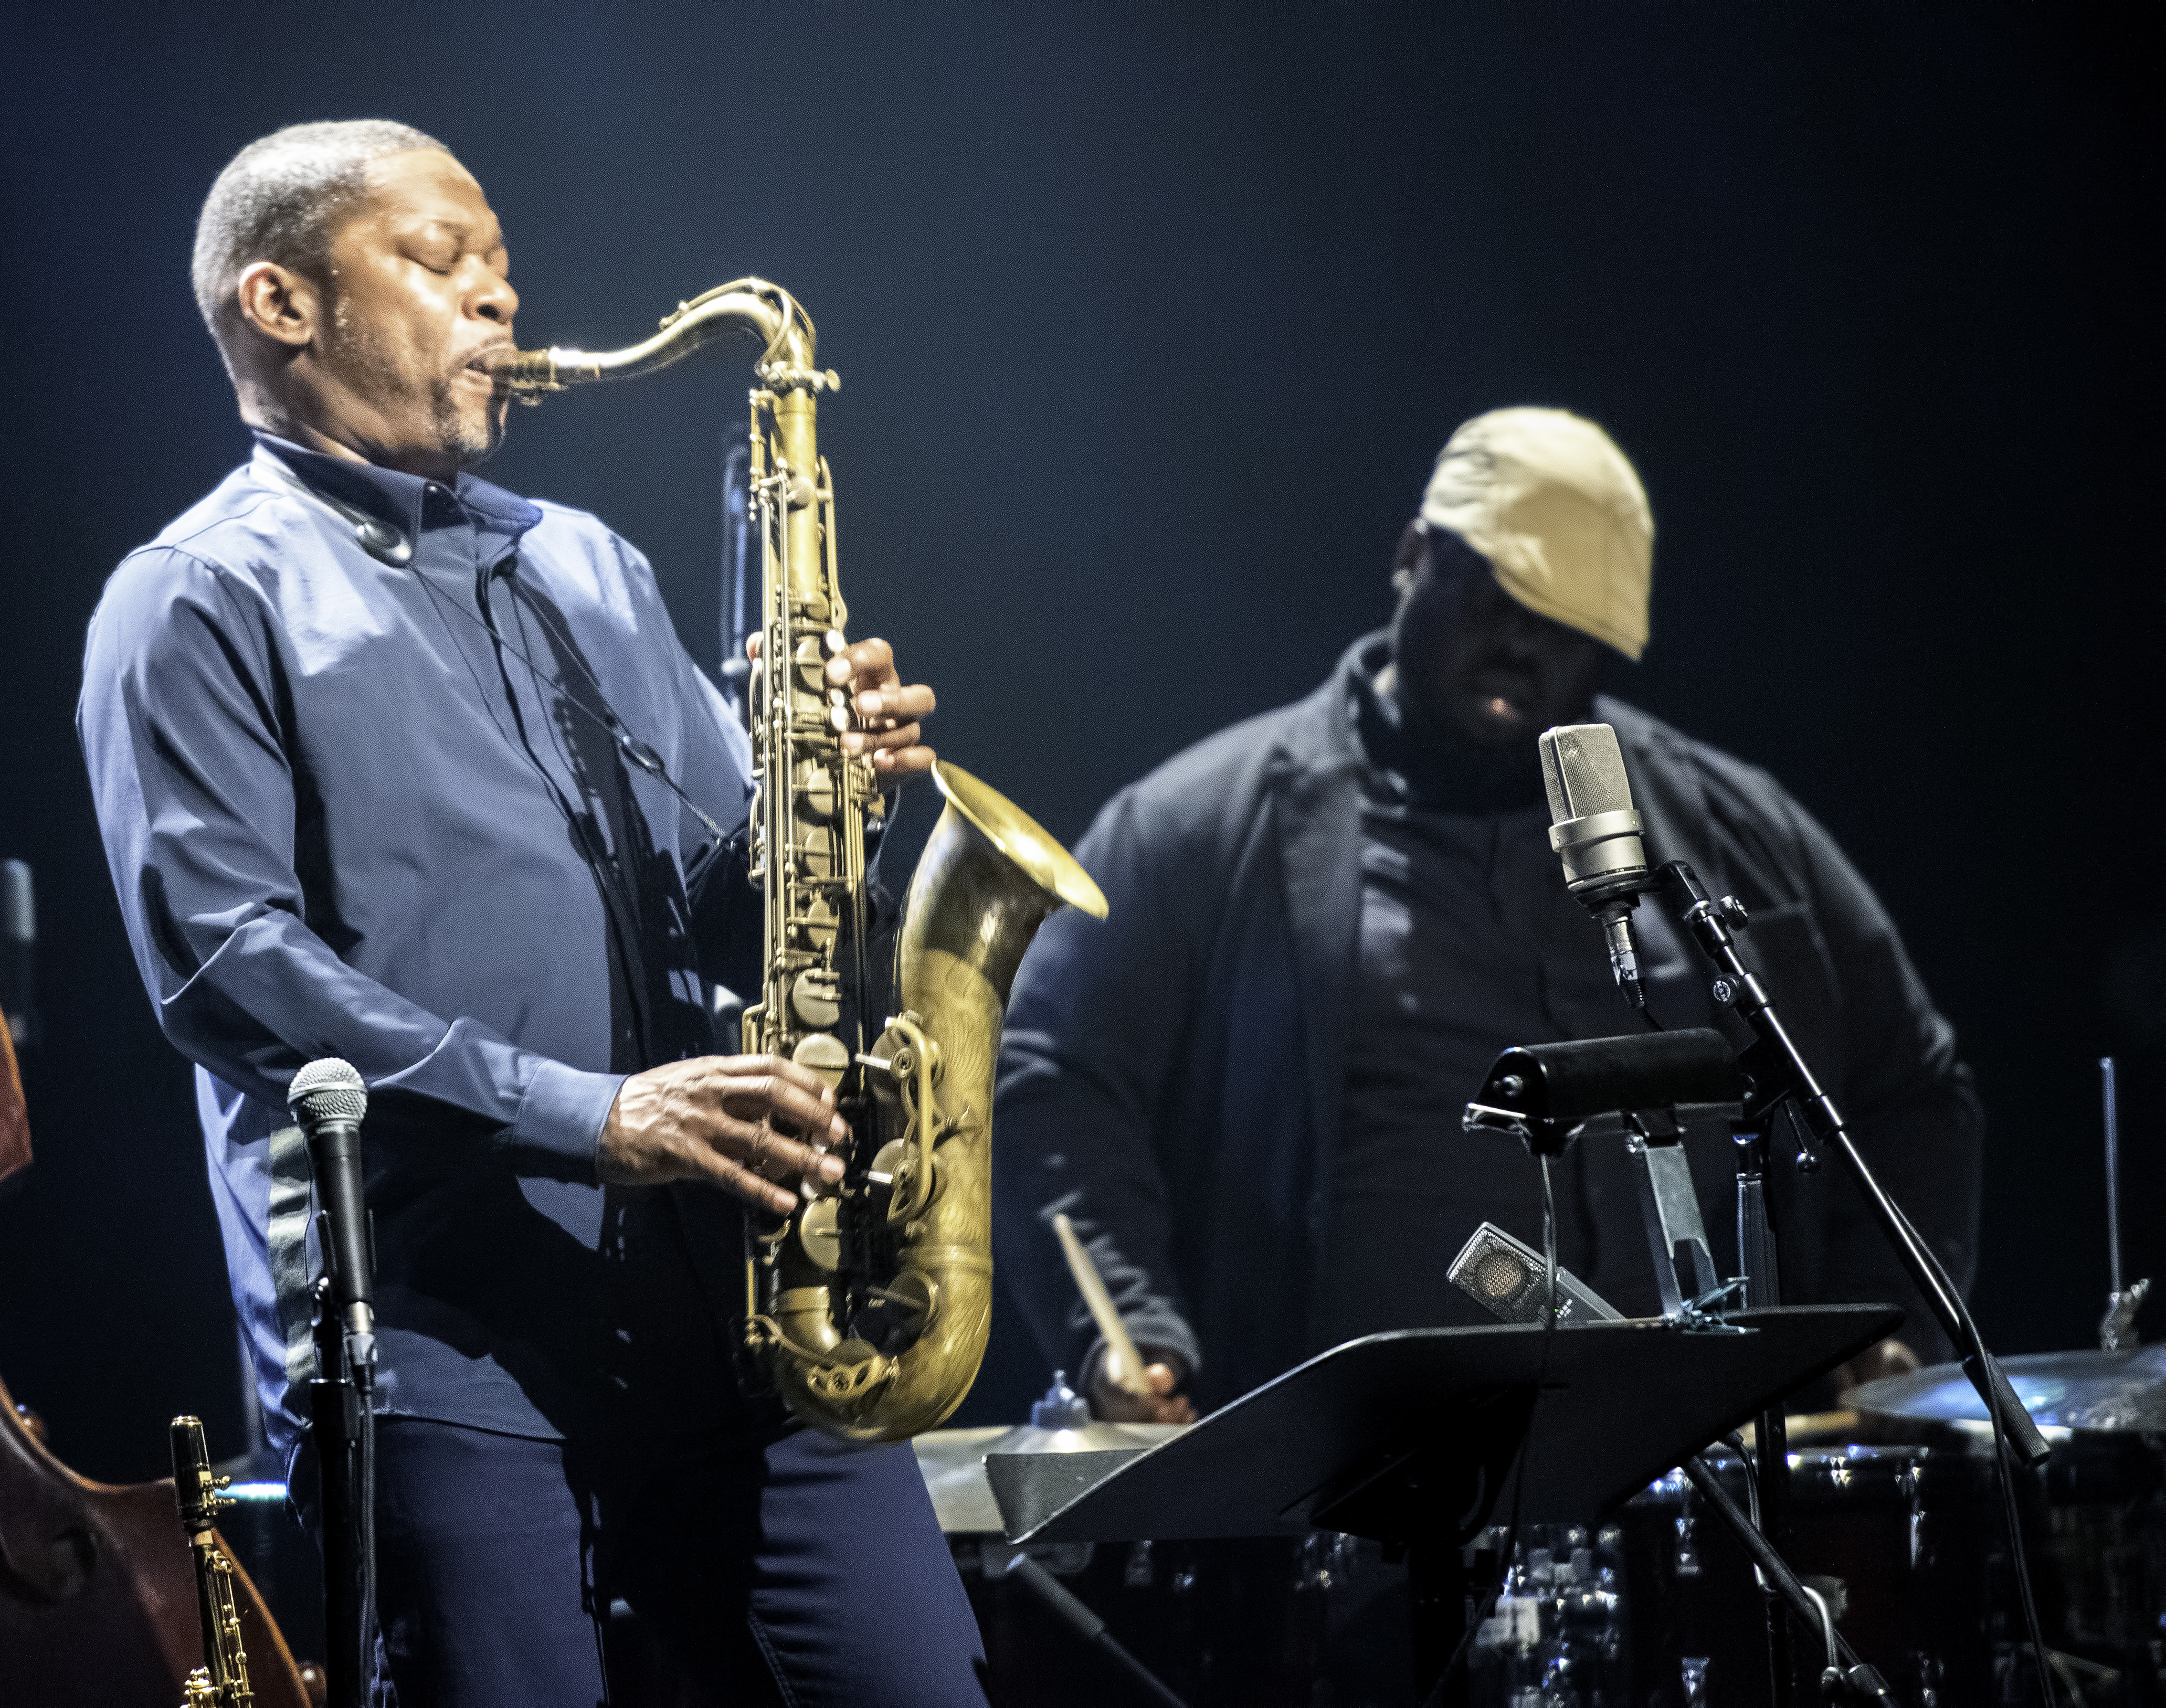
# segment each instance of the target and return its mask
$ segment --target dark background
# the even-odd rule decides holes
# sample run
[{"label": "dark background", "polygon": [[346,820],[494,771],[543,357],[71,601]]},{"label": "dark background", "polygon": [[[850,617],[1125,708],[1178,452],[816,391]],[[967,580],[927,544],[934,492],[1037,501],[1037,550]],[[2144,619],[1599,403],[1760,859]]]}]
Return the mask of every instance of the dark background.
[{"label": "dark background", "polygon": [[[0,567],[0,851],[37,867],[45,1045],[26,1063],[39,1163],[0,1206],[0,1372],[80,1469],[110,1479],[155,1475],[172,1413],[201,1412],[219,1452],[240,1444],[231,1319],[185,1065],[159,1036],[119,929],[71,725],[85,622],[113,564],[216,482],[246,448],[186,280],[193,219],[215,171],[252,137],[301,119],[389,115],[437,134],[478,174],[510,230],[522,342],[629,343],[683,295],[754,271],[800,294],[847,387],[823,411],[855,631],[887,634],[941,695],[938,742],[1073,839],[1112,789],[1217,726],[1303,693],[1387,607],[1387,553],[1452,425],[1501,403],[1564,403],[1603,421],[1641,469],[1659,521],[1653,648],[1615,688],[1688,730],[1770,767],[1829,825],[1888,901],[1978,1070],[1992,1119],[1979,1321],[2003,1351],[2088,1344],[2107,1288],[2095,1057],[2124,1057],[2131,1273],[2166,1272],[2157,1057],[2166,1032],[2153,767],[2135,714],[2158,631],[2155,304],[2138,233],[2156,227],[2155,54],[2060,9],[1473,6],[14,6],[0,23],[0,324],[7,329]],[[648,551],[694,653],[715,654],[717,445],[748,373],[716,359],[518,417],[493,479],[594,509]]]}]

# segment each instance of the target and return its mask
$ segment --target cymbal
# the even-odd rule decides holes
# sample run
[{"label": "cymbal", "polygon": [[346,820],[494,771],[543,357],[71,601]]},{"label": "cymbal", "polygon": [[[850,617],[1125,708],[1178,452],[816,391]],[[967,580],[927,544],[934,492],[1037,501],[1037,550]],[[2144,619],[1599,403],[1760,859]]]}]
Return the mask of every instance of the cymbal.
[{"label": "cymbal", "polygon": [[951,1533],[1001,1533],[1005,1527],[984,1468],[987,1452],[1006,1453],[1066,1452],[1146,1449],[1180,1433],[1189,1426],[1116,1423],[1095,1421],[1076,1428],[1049,1430],[1025,1426],[933,1431],[913,1438],[912,1445],[943,1531]]},{"label": "cymbal", "polygon": [[[2019,1398],[2039,1426],[2111,1432],[2166,1432],[2166,1343],[2121,1352],[2078,1351],[2015,1356],[2000,1361]],[[1958,1364],[1946,1363],[1863,1384],[1852,1400],[1859,1411],[1893,1420],[1985,1426],[1984,1405]]]}]

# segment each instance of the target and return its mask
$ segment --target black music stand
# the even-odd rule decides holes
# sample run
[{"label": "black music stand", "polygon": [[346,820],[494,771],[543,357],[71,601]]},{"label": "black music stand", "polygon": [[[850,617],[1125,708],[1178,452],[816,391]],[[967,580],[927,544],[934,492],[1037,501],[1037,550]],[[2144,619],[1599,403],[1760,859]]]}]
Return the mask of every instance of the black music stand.
[{"label": "black music stand", "polygon": [[1414,1594],[1416,1675],[1426,1684],[1441,1672],[1465,1628],[1462,1545],[1487,1525],[1511,1489],[1518,1455],[1529,1451],[1519,1513],[1523,1522],[1590,1522],[1758,1411],[1885,1336],[1902,1319],[1893,1305],[1778,1307],[1731,1314],[1750,1333],[1698,1332],[1654,1321],[1593,1322],[1554,1331],[1543,1375],[1544,1329],[1535,1324],[1400,1331],[1348,1342],[1240,1398],[1178,1437],[1148,1450],[1044,1455],[989,1453],[985,1464],[1012,1542],[1112,1542],[1302,1534],[1313,1528],[1350,1532],[1406,1548]]}]

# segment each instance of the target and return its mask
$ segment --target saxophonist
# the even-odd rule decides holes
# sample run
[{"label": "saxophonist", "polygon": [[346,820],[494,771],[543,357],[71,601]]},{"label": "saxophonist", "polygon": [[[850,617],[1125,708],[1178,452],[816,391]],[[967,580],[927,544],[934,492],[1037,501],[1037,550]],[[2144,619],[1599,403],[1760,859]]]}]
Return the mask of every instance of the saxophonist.
[{"label": "saxophonist", "polygon": [[[858,1449],[790,1425],[777,1405],[740,1392],[731,1354],[742,1298],[742,1205],[790,1210],[806,1179],[837,1180],[845,1126],[822,1080],[786,1061],[717,1055],[703,996],[758,921],[742,848],[749,759],[743,735],[678,642],[646,561],[591,515],[512,495],[470,472],[500,441],[508,401],[487,363],[510,345],[517,303],[499,223],[477,182],[438,141],[400,124],[358,121],[290,126],[246,147],[217,178],[199,217],[193,284],[256,441],[250,459],[115,572],[91,623],[78,722],[110,867],[142,977],[166,1034],[193,1061],[214,1197],[271,1436],[304,1490],[308,1240],[305,1166],[283,1112],[288,1080],[312,1057],[342,1056],[369,1083],[368,1183],[378,1248],[379,1656],[399,1704],[589,1708],[605,1695],[602,1637],[613,1601],[625,1600],[716,1701],[924,1705],[982,1700],[977,1634],[907,1446]],[[826,662],[854,719],[843,744],[890,782],[932,765],[920,734],[933,693],[901,681],[885,642],[866,640]]]}]

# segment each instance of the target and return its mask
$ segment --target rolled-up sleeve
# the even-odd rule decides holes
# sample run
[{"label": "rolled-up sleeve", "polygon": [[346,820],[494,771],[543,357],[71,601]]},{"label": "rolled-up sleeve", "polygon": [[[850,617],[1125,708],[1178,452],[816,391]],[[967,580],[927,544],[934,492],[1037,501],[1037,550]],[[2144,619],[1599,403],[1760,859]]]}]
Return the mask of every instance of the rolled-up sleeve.
[{"label": "rolled-up sleeve", "polygon": [[309,807],[309,779],[295,774],[270,614],[246,587],[184,550],[159,546],[133,555],[111,581],[90,629],[78,723],[108,859],[135,954],[162,1029],[182,1052],[235,1089],[277,1106],[298,1068],[324,1055],[349,1060],[374,1092],[421,1099],[472,1117],[478,1142],[496,1147],[518,1173],[591,1182],[597,1141],[622,1076],[583,1072],[518,1046],[474,1020],[437,1015],[353,969],[311,927],[296,860],[296,820]]}]

